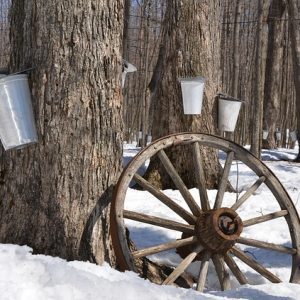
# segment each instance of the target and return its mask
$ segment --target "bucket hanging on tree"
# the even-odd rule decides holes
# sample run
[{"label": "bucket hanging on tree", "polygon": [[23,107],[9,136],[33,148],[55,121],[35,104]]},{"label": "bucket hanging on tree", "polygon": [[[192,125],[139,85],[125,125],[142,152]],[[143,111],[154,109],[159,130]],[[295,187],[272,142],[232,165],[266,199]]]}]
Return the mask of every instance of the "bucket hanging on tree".
[{"label": "bucket hanging on tree", "polygon": [[263,140],[267,140],[269,133],[269,132],[267,129],[263,129],[263,135],[262,136]]},{"label": "bucket hanging on tree", "polygon": [[236,99],[232,97],[221,94],[219,94],[218,97],[218,126],[219,130],[223,132],[225,131],[230,132],[234,132],[235,128],[239,114],[240,108],[241,108],[242,100]]},{"label": "bucket hanging on tree", "polygon": [[183,105],[184,114],[201,114],[203,98],[205,79],[202,77],[195,77],[191,78],[181,78],[179,79],[181,86]]},{"label": "bucket hanging on tree", "polygon": [[21,148],[29,144],[37,142],[38,139],[34,119],[30,92],[28,84],[28,78],[26,74],[19,74],[15,75],[9,75],[0,78],[0,135],[1,141],[5,150],[16,148]]},{"label": "bucket hanging on tree", "polygon": [[297,130],[293,130],[295,131],[290,131],[289,135],[291,139],[292,142],[296,142],[297,140]]}]

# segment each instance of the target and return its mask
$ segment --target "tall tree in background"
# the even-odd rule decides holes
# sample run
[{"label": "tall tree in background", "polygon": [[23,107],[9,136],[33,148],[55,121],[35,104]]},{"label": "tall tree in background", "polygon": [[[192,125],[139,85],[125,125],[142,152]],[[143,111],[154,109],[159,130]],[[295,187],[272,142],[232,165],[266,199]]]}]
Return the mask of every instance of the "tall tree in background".
[{"label": "tall tree in background", "polygon": [[68,259],[88,259],[100,262],[105,260],[114,263],[114,255],[110,244],[108,211],[112,188],[120,174],[122,151],[122,121],[121,111],[122,99],[120,87],[122,30],[123,26],[123,1],[85,0],[52,1],[40,0],[13,0],[11,10],[11,72],[29,67],[36,66],[30,77],[35,114],[39,136],[39,143],[23,150],[14,150],[2,154],[1,174],[0,241],[6,243],[26,244],[34,248],[34,252],[55,255]]},{"label": "tall tree in background", "polygon": [[257,0],[257,20],[256,43],[256,61],[255,59],[256,70],[254,88],[254,97],[253,118],[251,140],[251,147],[250,151],[260,159],[262,145],[261,141],[262,135],[263,108],[264,89],[265,71],[266,62],[267,36],[267,23],[265,22],[268,10],[270,4],[270,0]]},{"label": "tall tree in background", "polygon": [[268,45],[266,66],[265,81],[264,106],[263,115],[264,113],[263,122],[264,129],[268,129],[268,139],[263,141],[263,147],[266,148],[272,149],[276,148],[275,132],[278,125],[278,120],[280,108],[281,96],[281,86],[282,78],[281,65],[283,57],[283,46],[284,22],[279,21],[284,15],[286,6],[284,0],[272,0],[270,7],[268,18]]},{"label": "tall tree in background", "polygon": [[242,4],[240,0],[236,1],[235,13],[234,22],[233,27],[234,25],[233,39],[234,37],[232,53],[233,59],[233,70],[231,88],[231,95],[236,98],[238,97],[239,87],[239,81],[240,61],[240,52],[238,46],[239,48],[240,38],[240,28],[241,20],[240,22],[241,8],[241,4]]},{"label": "tall tree in background", "polygon": [[[219,0],[189,1],[170,0],[167,4],[166,14],[163,31],[162,45],[158,62],[159,66],[155,66],[158,72],[154,72],[156,85],[151,87],[154,111],[152,134],[154,139],[173,133],[185,131],[215,133],[214,112],[214,100],[220,84],[220,8]],[[201,116],[192,116],[184,115],[179,81],[179,77],[192,77],[201,76],[206,77],[205,92]],[[216,187],[219,169],[216,153],[203,148],[207,187]],[[180,153],[180,155],[174,154],[173,161],[182,178],[186,179],[190,186],[194,186],[195,180],[191,171],[193,167],[188,154]],[[150,165],[148,176],[150,181],[159,183],[162,188],[168,187],[170,183],[167,177],[158,172],[157,164],[153,161]]]},{"label": "tall tree in background", "polygon": [[[294,82],[296,94],[296,99],[297,121],[297,130],[298,134],[297,137],[299,145],[300,143],[300,20],[299,22],[300,16],[300,5],[298,1],[294,0],[288,0],[287,3],[288,3],[289,23],[289,28],[291,39],[291,43],[293,63]],[[296,160],[300,162],[300,147],[299,152]]]}]

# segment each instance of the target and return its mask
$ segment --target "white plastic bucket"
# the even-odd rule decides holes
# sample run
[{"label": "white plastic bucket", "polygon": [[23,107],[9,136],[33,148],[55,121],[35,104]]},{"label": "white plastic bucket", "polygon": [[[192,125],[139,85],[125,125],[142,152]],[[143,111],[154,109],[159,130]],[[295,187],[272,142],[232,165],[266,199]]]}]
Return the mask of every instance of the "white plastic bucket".
[{"label": "white plastic bucket", "polygon": [[201,114],[204,88],[205,80],[205,79],[201,77],[196,77],[192,78],[181,78],[179,79],[181,84],[182,95],[183,105],[184,114]]},{"label": "white plastic bucket", "polygon": [[16,148],[21,148],[26,145],[37,142],[37,133],[34,120],[30,92],[28,84],[28,79],[26,74],[20,74],[16,75],[10,75],[0,78],[0,135],[1,141],[5,150]]},{"label": "white plastic bucket", "polygon": [[220,97],[219,96],[218,109],[218,126],[219,130],[224,131],[232,132],[236,129],[235,128],[237,121],[242,102],[237,100],[228,99]]}]

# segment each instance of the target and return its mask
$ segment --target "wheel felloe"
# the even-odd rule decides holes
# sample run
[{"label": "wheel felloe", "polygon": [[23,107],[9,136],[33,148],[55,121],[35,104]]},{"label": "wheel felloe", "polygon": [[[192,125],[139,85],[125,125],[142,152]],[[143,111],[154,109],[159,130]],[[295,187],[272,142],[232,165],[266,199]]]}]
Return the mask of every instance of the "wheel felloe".
[{"label": "wheel felloe", "polygon": [[[251,247],[292,255],[292,264],[290,282],[299,283],[299,274],[300,224],[298,214],[289,196],[273,173],[259,160],[237,144],[212,135],[184,133],[167,136],[160,139],[150,145],[137,155],[129,164],[120,177],[112,204],[111,223],[112,239],[116,254],[118,263],[128,269],[137,271],[136,259],[143,258],[166,251],[175,251],[181,256],[182,260],[164,282],[171,285],[195,260],[201,261],[196,290],[203,291],[207,279],[208,263],[212,260],[212,265],[215,269],[219,279],[221,290],[229,288],[229,277],[235,277],[240,284],[251,284],[241,270],[237,262],[245,264],[249,269],[259,274],[271,282],[281,282],[281,279],[274,274],[261,263],[255,260],[240,249],[238,245],[245,245]],[[148,213],[125,210],[125,195],[132,179],[141,187],[148,192],[177,215],[176,219],[171,216],[159,217],[151,213],[151,208]],[[126,229],[127,219],[140,223],[142,228],[147,224],[169,230],[177,231],[181,238],[170,241],[166,240],[158,245],[154,242],[145,248],[137,249],[130,247],[129,237]],[[139,169],[146,161],[154,156],[159,158],[182,196],[183,206],[137,174]],[[170,150],[180,145],[193,145],[192,154],[195,160],[195,170],[200,199],[195,199],[190,192],[164,150]],[[201,146],[223,151],[227,154],[222,176],[220,180],[219,189],[215,199],[210,199],[207,192],[203,162],[200,150]],[[233,160],[242,162],[256,174],[256,181],[250,183],[247,189],[230,208],[224,208],[225,193],[230,170]],[[268,222],[281,217],[288,227],[292,247],[253,238],[240,237],[243,227],[260,226],[267,226]],[[275,201],[281,206],[279,210],[253,217],[242,221],[235,211],[252,197],[262,183],[271,192]],[[184,221],[178,220],[178,216]],[[231,271],[230,276],[227,270]]]}]

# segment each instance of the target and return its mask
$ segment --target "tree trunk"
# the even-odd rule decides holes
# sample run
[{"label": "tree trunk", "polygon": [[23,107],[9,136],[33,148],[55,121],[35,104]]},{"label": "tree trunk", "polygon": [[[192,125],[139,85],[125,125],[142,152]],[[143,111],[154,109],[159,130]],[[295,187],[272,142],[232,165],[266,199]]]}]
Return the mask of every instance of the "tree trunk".
[{"label": "tree trunk", "polygon": [[266,68],[264,101],[264,115],[263,128],[269,132],[267,140],[263,140],[263,148],[274,149],[277,147],[275,137],[275,132],[278,125],[278,120],[280,108],[281,94],[281,84],[282,78],[281,65],[283,57],[283,44],[284,22],[277,21],[283,17],[285,10],[285,3],[281,0],[273,0],[271,4],[268,19],[269,32],[268,35],[268,44]]},{"label": "tree trunk", "polygon": [[263,105],[264,89],[265,63],[266,65],[266,48],[267,30],[265,21],[266,19],[266,11],[268,11],[269,5],[269,0],[266,1],[258,0],[257,4],[258,18],[256,38],[256,72],[254,92],[254,101],[253,118],[253,122],[251,144],[251,152],[260,159],[262,145],[261,141],[262,135]]},{"label": "tree trunk", "polygon": [[[298,2],[295,0],[287,0],[288,7],[289,19],[289,28],[291,40],[292,56],[293,62],[294,82],[296,94],[296,99],[297,121],[297,134],[298,144],[300,144],[300,27],[299,23],[300,13],[300,8]],[[300,161],[300,146],[299,151],[296,161]]]},{"label": "tree trunk", "polygon": [[239,87],[238,82],[239,84],[240,56],[239,46],[240,40],[240,25],[241,5],[241,1],[237,0],[235,11],[234,25],[234,29],[233,38],[234,38],[233,45],[233,70],[231,88],[231,95],[236,98],[238,97]]},{"label": "tree trunk", "polygon": [[93,260],[100,263],[105,260],[114,265],[114,258],[109,235],[109,211],[112,189],[121,171],[122,145],[122,120],[121,113],[122,99],[120,86],[121,70],[121,52],[123,17],[123,1],[85,0],[48,1],[44,0],[13,0],[11,11],[11,71],[34,66],[30,79],[33,103],[39,136],[39,143],[22,150],[12,150],[2,154],[1,173],[2,177],[0,217],[1,215],[0,238],[2,243],[26,244],[33,247],[35,253],[42,253],[61,257],[71,260],[76,259]]},{"label": "tree trunk", "polygon": [[[168,2],[163,31],[164,35],[160,54],[164,57],[159,60],[161,71],[154,74],[160,76],[156,87],[151,86],[152,96],[154,109],[154,115],[152,133],[154,139],[173,133],[185,131],[215,133],[215,113],[214,108],[215,96],[218,90],[220,82],[220,12],[219,1],[185,1],[173,0]],[[201,116],[194,116],[184,115],[179,81],[179,77],[190,77],[201,76],[206,77],[205,92]],[[186,179],[190,187],[195,186],[195,179],[193,173],[193,164],[189,153],[184,154],[180,150],[170,157],[182,178]],[[204,160],[207,186],[211,188],[217,186],[219,168],[216,152],[202,149]],[[157,165],[157,161],[152,161],[147,175],[148,179],[162,188],[172,187],[170,180]]]}]

